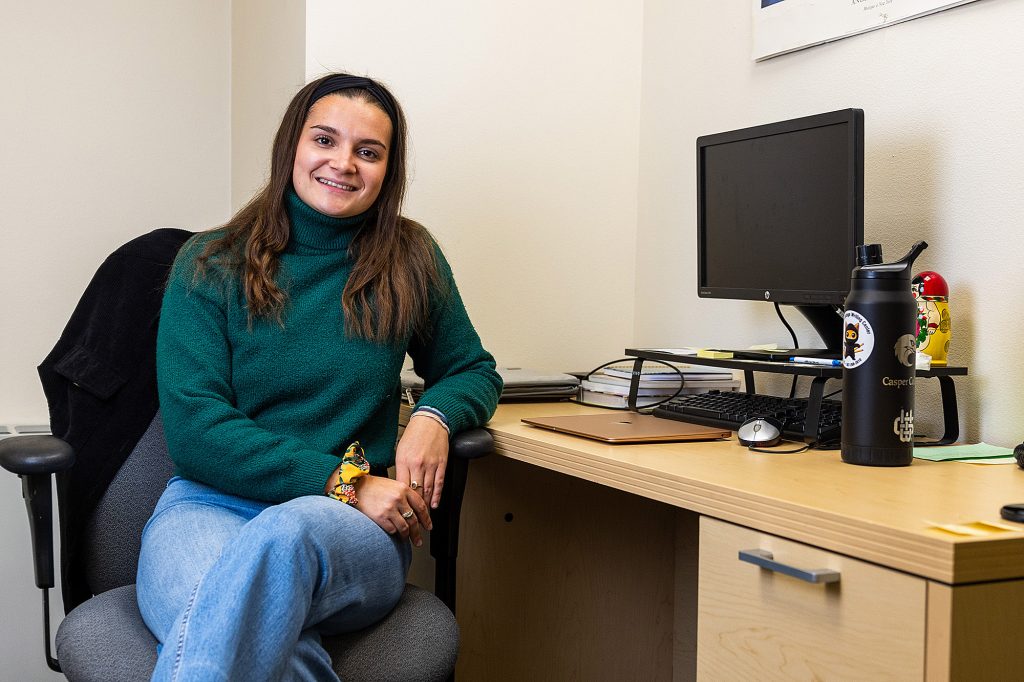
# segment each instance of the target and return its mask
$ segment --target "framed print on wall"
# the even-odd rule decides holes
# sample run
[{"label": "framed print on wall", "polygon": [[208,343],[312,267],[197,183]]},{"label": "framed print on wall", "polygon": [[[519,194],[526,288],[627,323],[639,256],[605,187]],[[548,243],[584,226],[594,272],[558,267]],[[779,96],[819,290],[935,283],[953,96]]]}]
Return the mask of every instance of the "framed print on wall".
[{"label": "framed print on wall", "polygon": [[753,15],[753,60],[759,61],[790,52],[883,27],[968,3],[976,0],[751,0]]}]

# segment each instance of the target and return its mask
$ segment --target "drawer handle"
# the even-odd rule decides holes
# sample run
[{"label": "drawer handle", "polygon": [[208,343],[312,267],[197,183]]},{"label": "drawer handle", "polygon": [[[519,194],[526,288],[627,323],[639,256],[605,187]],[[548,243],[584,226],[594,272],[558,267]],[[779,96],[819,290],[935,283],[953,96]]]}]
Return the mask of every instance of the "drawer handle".
[{"label": "drawer handle", "polygon": [[766,550],[759,549],[739,550],[739,560],[756,565],[762,568],[787,575],[811,583],[836,583],[840,581],[840,572],[829,569],[817,569],[805,570],[774,561],[772,553]]}]

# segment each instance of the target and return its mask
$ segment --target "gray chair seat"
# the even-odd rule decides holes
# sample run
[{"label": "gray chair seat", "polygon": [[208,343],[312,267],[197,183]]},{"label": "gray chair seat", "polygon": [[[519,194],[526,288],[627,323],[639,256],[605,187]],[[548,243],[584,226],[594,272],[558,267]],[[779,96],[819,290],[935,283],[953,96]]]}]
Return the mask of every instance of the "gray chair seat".
[{"label": "gray chair seat", "polygon": [[[324,646],[331,656],[337,675],[347,682],[369,681],[380,682],[429,682],[445,680],[455,664],[459,631],[453,615],[435,596],[415,586],[407,585],[405,592],[394,610],[383,620],[363,630],[324,639]],[[145,626],[139,613],[134,585],[127,585],[110,590],[83,603],[66,616],[56,633],[56,650],[64,673],[75,682],[135,682],[149,679],[156,664],[156,641]],[[449,656],[439,661],[438,652],[449,652]],[[402,642],[401,650],[396,656],[395,641]],[[389,665],[382,671],[381,660],[389,660]]]},{"label": "gray chair seat", "polygon": [[72,610],[60,624],[55,639],[58,656],[63,672],[72,680],[87,682],[125,682],[149,679],[157,661],[156,641],[144,624],[138,609],[134,585],[125,585],[92,598]]},{"label": "gray chair seat", "polygon": [[[362,630],[324,639],[323,644],[332,659],[335,671],[343,681],[408,682],[430,682],[447,680],[455,666],[459,643],[459,629],[454,616],[444,604],[431,593],[408,584],[396,608],[384,619]],[[381,666],[381,660],[389,660],[389,666]],[[396,642],[401,642],[400,649],[396,649]]]}]

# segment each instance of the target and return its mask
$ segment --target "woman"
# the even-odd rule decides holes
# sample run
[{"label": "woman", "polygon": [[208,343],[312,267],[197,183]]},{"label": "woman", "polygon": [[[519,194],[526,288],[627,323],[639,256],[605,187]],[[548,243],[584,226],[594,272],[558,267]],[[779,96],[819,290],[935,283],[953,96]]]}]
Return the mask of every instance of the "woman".
[{"label": "woman", "polygon": [[[269,183],[223,227],[194,237],[178,255],[164,298],[157,350],[160,402],[169,449],[176,470],[144,531],[137,585],[141,614],[161,645],[154,680],[336,679],[318,635],[360,629],[387,615],[403,591],[411,552],[442,492],[449,433],[484,424],[495,408],[502,383],[468,318],[446,263],[425,228],[399,215],[405,185],[406,125],[400,106],[383,86],[369,79],[335,73],[307,85],[291,101],[274,140]],[[407,352],[427,386],[396,449],[399,372]],[[394,463],[397,479],[387,479],[387,466]]]}]

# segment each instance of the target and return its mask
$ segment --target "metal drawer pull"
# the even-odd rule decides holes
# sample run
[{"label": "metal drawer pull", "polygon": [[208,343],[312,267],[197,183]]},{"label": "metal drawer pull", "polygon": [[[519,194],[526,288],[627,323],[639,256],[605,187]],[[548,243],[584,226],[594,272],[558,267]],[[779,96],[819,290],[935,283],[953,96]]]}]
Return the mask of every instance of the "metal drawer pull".
[{"label": "metal drawer pull", "polygon": [[840,581],[840,572],[830,569],[817,569],[805,570],[774,561],[772,553],[766,550],[759,549],[739,550],[739,560],[756,565],[762,568],[787,575],[811,583],[836,583]]}]

